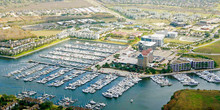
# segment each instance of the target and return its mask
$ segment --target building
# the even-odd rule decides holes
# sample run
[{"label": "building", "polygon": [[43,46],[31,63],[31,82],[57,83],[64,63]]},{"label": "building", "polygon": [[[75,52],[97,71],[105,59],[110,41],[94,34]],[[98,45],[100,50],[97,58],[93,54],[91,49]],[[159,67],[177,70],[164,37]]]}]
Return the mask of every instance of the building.
[{"label": "building", "polygon": [[177,60],[173,61],[170,65],[170,66],[173,72],[175,72],[186,71],[191,70],[191,62],[187,60]]},{"label": "building", "polygon": [[173,72],[186,71],[192,69],[190,68],[195,69],[213,69],[214,67],[214,62],[213,60],[198,58],[194,58],[190,59],[192,58],[188,59],[190,58],[184,58],[186,59],[177,60],[172,62],[170,65],[173,71]]},{"label": "building", "polygon": [[156,49],[156,42],[140,41],[138,44],[139,49],[140,51],[149,49],[150,48],[154,49],[152,50]]},{"label": "building", "polygon": [[161,30],[163,31],[157,31],[156,34],[164,34],[166,36],[164,37],[171,38],[176,38],[178,36],[178,32],[172,32],[165,30]]},{"label": "building", "polygon": [[214,67],[214,61],[213,60],[205,59],[198,58],[196,59],[189,59],[191,60],[191,64],[193,69],[213,69]]},{"label": "building", "polygon": [[155,42],[156,42],[156,46],[160,47],[163,46],[164,42],[165,35],[163,34],[152,34],[154,35],[146,36],[142,36],[141,41]]},{"label": "building", "polygon": [[145,68],[146,67],[148,66],[148,63],[153,62],[153,52],[152,48],[148,48],[150,49],[144,50],[139,54],[137,58],[138,58],[138,62],[137,65]]}]

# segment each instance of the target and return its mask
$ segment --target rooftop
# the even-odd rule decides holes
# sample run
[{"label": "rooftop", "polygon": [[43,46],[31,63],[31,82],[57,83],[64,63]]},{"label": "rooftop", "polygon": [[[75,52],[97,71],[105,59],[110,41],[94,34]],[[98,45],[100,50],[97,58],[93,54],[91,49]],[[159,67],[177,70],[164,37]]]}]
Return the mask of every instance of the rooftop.
[{"label": "rooftop", "polygon": [[142,36],[142,38],[157,39],[163,40],[165,37],[165,35],[163,34],[152,34],[154,35],[146,36]]},{"label": "rooftop", "polygon": [[174,61],[170,64],[175,64],[186,63],[190,63],[190,61],[186,60],[176,60]]},{"label": "rooftop", "polygon": [[153,46],[157,43],[155,42],[153,42],[143,41],[138,42],[142,44],[145,46]]},{"label": "rooftop", "polygon": [[143,56],[144,55],[148,55],[152,50],[152,48],[148,48],[150,49],[144,50],[141,52]]}]

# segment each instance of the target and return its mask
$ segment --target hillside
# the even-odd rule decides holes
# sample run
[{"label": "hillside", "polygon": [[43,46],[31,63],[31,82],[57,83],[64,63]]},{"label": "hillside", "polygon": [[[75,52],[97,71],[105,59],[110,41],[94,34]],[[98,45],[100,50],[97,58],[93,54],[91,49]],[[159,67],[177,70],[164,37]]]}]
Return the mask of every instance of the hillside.
[{"label": "hillside", "polygon": [[188,89],[184,90],[176,91],[173,96],[172,96],[170,101],[165,105],[163,106],[163,110],[197,110],[219,110],[220,108],[220,91],[216,90],[189,90]]}]

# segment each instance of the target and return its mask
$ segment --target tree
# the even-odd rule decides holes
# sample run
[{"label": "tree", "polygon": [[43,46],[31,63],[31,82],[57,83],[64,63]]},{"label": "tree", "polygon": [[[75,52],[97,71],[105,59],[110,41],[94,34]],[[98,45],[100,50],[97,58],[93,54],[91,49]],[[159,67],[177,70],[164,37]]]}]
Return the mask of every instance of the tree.
[{"label": "tree", "polygon": [[47,101],[41,104],[40,105],[40,109],[43,110],[48,109],[52,107],[53,103],[49,101]]},{"label": "tree", "polygon": [[119,59],[120,55],[121,54],[116,54],[115,53],[114,58]]},{"label": "tree", "polygon": [[94,66],[98,69],[97,70],[101,69],[101,66],[99,65]]},{"label": "tree", "polygon": [[205,37],[209,37],[210,36],[210,32],[206,31],[205,33]]},{"label": "tree", "polygon": [[215,34],[214,37],[215,38],[219,38],[220,36],[219,34]]}]

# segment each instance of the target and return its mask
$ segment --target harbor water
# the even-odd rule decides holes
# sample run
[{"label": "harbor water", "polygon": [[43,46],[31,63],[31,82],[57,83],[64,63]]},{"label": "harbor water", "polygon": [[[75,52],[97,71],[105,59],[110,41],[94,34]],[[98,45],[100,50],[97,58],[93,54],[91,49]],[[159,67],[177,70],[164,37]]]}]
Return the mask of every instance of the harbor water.
[{"label": "harbor water", "polygon": [[[117,98],[110,99],[103,97],[102,93],[107,91],[110,88],[115,85],[120,81],[123,80],[123,77],[120,77],[113,81],[109,84],[105,86],[100,90],[98,90],[93,94],[86,94],[82,92],[82,89],[89,87],[89,85],[95,82],[99,79],[104,77],[106,75],[102,74],[95,78],[91,81],[79,87],[74,90],[66,90],[64,89],[68,84],[77,80],[81,78],[85,75],[90,73],[87,72],[65,83],[59,87],[49,87],[48,84],[55,80],[63,78],[61,77],[55,78],[55,79],[45,84],[40,84],[36,82],[37,80],[30,82],[25,82],[22,80],[17,80],[12,77],[8,78],[3,76],[11,72],[21,68],[30,64],[26,62],[30,60],[45,62],[51,62],[51,59],[47,59],[39,57],[39,55],[47,55],[49,52],[54,50],[55,48],[62,47],[67,44],[71,44],[75,43],[75,40],[71,40],[64,42],[55,46],[45,49],[19,59],[6,59],[4,58],[0,59],[0,94],[10,94],[15,95],[25,90],[32,90],[37,92],[37,95],[32,97],[37,97],[45,93],[55,95],[56,97],[50,101],[57,103],[62,97],[69,97],[79,100],[72,105],[77,106],[84,106],[91,100],[98,102],[102,102],[108,105],[103,110],[159,110],[163,105],[167,103],[174,92],[181,89],[201,89],[216,90],[220,90],[220,84],[210,83],[200,78],[194,74],[190,74],[189,76],[199,82],[199,85],[192,87],[188,86],[184,86],[178,81],[171,76],[165,76],[172,84],[172,86],[161,87],[149,78],[144,79],[137,84],[132,87],[121,96]],[[45,76],[41,76],[38,80],[44,78]],[[220,72],[216,72],[217,75],[220,76]],[[133,103],[129,103],[131,99],[133,99]],[[53,74],[51,73],[46,76]],[[74,71],[76,70],[71,70]]]}]

